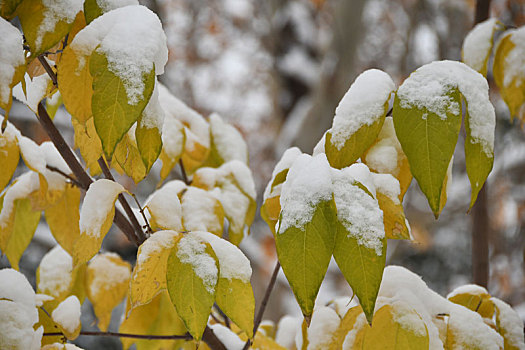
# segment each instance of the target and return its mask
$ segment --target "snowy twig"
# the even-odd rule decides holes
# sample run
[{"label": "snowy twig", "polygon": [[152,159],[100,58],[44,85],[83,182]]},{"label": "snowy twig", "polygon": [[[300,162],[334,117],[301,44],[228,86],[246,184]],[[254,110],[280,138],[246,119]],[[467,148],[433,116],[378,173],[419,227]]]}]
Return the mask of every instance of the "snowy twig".
[{"label": "snowy twig", "polygon": [[147,229],[147,233],[149,234],[153,233],[153,231],[146,216],[144,212],[144,209],[139,202],[135,194],[131,192],[131,196],[134,198],[135,202],[137,205],[145,223],[145,228]]},{"label": "snowy twig", "polygon": [[59,169],[55,167],[48,165],[46,165],[46,168],[51,171],[55,172],[63,176],[68,179],[71,183],[80,188],[82,188],[82,184],[73,177],[65,173]]},{"label": "snowy twig", "polygon": [[58,87],[57,76],[48,63],[43,55],[39,55],[38,58],[38,59],[45,70],[51,79],[55,87]]},{"label": "snowy twig", "polygon": [[[79,335],[90,336],[104,336],[111,337],[130,338],[152,340],[176,340],[180,339],[185,340],[189,340],[193,339],[191,335],[187,333],[183,335],[147,335],[135,334],[112,332],[88,331],[81,331]],[[49,333],[44,333],[43,336],[65,336],[60,332],[51,332]]]},{"label": "snowy twig", "polygon": [[[255,318],[253,334],[255,335],[261,322],[271,293],[276,282],[277,277],[281,266],[278,260],[274,269],[269,283],[265,292],[265,294]],[[243,350],[247,350],[251,345],[251,341],[248,339],[243,348]]]}]

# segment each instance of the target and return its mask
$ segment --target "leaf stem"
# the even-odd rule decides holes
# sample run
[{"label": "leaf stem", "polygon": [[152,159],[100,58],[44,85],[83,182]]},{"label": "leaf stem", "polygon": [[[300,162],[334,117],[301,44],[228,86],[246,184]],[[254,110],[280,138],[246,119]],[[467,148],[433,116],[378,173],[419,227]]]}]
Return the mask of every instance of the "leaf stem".
[{"label": "leaf stem", "polygon": [[[147,335],[135,334],[112,332],[88,331],[81,331],[79,335],[90,336],[98,336],[111,337],[130,338],[151,340],[175,340],[180,339],[185,340],[189,340],[193,339],[190,334],[180,335]],[[64,336],[64,334],[60,332],[50,332],[48,333],[44,333],[43,336]]]},{"label": "leaf stem", "polygon": [[131,192],[131,196],[134,198],[135,202],[137,205],[145,223],[145,228],[147,229],[147,233],[149,234],[153,233],[153,231],[146,216],[144,212],[144,209],[139,202],[135,194]]},{"label": "leaf stem", "polygon": [[179,159],[179,164],[181,171],[182,178],[185,184],[189,185],[190,184],[190,180],[189,182],[185,169],[185,168],[183,164],[182,159]]},{"label": "leaf stem", "polygon": [[76,179],[72,176],[65,173],[59,169],[55,167],[48,165],[46,165],[46,168],[51,171],[55,172],[61,175],[67,179],[74,185],[77,187],[82,188],[83,188],[82,184]]}]

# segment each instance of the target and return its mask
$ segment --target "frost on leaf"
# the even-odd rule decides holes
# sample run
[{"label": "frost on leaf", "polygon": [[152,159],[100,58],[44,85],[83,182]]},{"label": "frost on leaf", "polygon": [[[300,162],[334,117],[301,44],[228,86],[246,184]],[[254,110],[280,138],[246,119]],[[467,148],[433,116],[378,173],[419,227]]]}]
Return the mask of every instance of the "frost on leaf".
[{"label": "frost on leaf", "polygon": [[410,164],[411,171],[425,194],[432,210],[437,218],[442,208],[441,197],[445,175],[456,145],[461,124],[462,98],[466,101],[465,122],[467,136],[465,143],[466,165],[471,187],[471,207],[474,203],[478,193],[492,168],[493,157],[495,117],[494,109],[488,98],[488,84],[483,76],[463,63],[450,61],[438,61],[420,67],[408,77],[398,89],[393,110],[393,116],[396,133]]},{"label": "frost on leaf", "polygon": [[395,91],[395,85],[388,74],[376,69],[370,69],[358,76],[337,107],[332,127],[327,133],[324,147],[329,161],[332,166],[340,169],[355,162],[361,155],[373,142],[381,129],[387,111],[391,93]]},{"label": "frost on leaf", "polygon": [[8,115],[12,102],[12,89],[23,77],[25,66],[25,60],[23,48],[23,37],[19,30],[10,23],[2,18],[0,18],[0,31],[2,35],[0,38],[0,106]]},{"label": "frost on leaf", "polygon": [[125,191],[124,187],[116,182],[105,179],[100,179],[91,184],[86,193],[80,215],[79,227],[80,229],[80,236],[74,246],[74,257],[75,265],[87,261],[97,253],[100,248],[104,237],[111,226],[115,210],[115,202],[119,194]]},{"label": "frost on leaf", "polygon": [[492,49],[494,36],[500,22],[495,18],[490,18],[480,23],[479,23],[468,33],[463,42],[462,49],[462,61],[469,66],[486,77],[488,69],[488,62]]},{"label": "frost on leaf", "polygon": [[87,295],[93,306],[95,314],[98,319],[98,326],[102,331],[106,331],[109,325],[112,311],[125,297],[129,287],[129,283],[131,275],[131,268],[130,264],[124,261],[116,253],[105,253],[96,255],[90,262],[87,269],[86,281]]},{"label": "frost on leaf", "polygon": [[38,322],[38,313],[37,308],[38,304],[34,291],[24,275],[12,269],[2,269],[0,272],[0,298],[0,331],[0,348],[5,349],[21,349],[36,350],[40,349],[40,345],[43,332],[42,326],[34,330],[33,325]]}]

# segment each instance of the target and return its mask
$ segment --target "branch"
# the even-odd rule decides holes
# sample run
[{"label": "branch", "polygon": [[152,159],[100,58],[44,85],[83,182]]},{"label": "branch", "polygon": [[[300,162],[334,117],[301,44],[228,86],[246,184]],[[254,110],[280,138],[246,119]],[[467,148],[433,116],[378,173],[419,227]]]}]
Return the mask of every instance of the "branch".
[{"label": "branch", "polygon": [[65,173],[59,169],[55,167],[48,165],[46,165],[46,168],[51,171],[54,172],[55,172],[61,175],[70,181],[71,183],[77,187],[82,188],[82,184],[72,176]]},{"label": "branch", "polygon": [[[152,340],[175,340],[180,339],[187,340],[191,340],[193,339],[190,334],[180,335],[145,335],[124,333],[110,332],[88,331],[81,331],[79,335],[90,336],[98,336],[113,337],[130,338]],[[43,336],[64,336],[64,334],[60,332],[52,332],[48,333],[44,333]]]},{"label": "branch", "polygon": [[38,58],[38,59],[48,75],[49,75],[55,87],[58,87],[57,76],[48,63],[43,55],[39,55]]},{"label": "branch", "polygon": [[[277,261],[269,283],[265,292],[265,294],[255,318],[253,334],[255,335],[262,320],[271,293],[276,282],[277,277],[281,266],[279,261]],[[251,344],[251,340],[249,338],[242,350],[247,350]]]},{"label": "branch", "polygon": [[[133,226],[135,231],[135,235],[137,236],[138,240],[138,245],[142,244],[147,238],[144,232],[133,211],[125,198],[122,194],[119,194],[118,199],[127,215]],[[105,177],[110,180],[115,181],[103,157],[98,158],[98,163]]]},{"label": "branch", "polygon": [[145,226],[142,226],[148,231],[145,231],[149,234],[153,233],[153,231],[145,214],[144,209],[140,203],[139,202],[135,194],[133,193],[131,193],[131,195],[136,203],[145,223]]},{"label": "branch", "polygon": [[182,178],[185,184],[189,185],[190,184],[190,180],[189,182],[188,178],[183,164],[182,159],[179,159],[179,164],[181,171]]}]

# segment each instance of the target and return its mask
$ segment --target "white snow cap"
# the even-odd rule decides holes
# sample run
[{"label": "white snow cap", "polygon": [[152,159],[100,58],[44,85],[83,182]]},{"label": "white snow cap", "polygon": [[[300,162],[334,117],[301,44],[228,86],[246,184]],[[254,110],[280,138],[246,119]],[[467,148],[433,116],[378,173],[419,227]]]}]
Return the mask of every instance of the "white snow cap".
[{"label": "white snow cap", "polygon": [[293,164],[290,168],[281,190],[280,203],[282,208],[279,229],[280,235],[290,227],[303,228],[312,218],[316,207],[320,202],[332,199],[333,191],[332,191],[331,168],[324,153],[314,157],[312,157],[306,154],[301,154],[295,160]]},{"label": "white snow cap", "polygon": [[137,256],[136,270],[135,273],[141,270],[146,261],[152,256],[159,254],[162,250],[169,249],[173,247],[179,234],[180,233],[170,230],[166,230],[162,231],[158,231],[153,234],[148,238],[144,242],[139,248],[139,252]]},{"label": "white snow cap", "polygon": [[525,349],[524,332],[523,323],[517,312],[511,308],[508,304],[499,299],[493,297],[491,299],[497,309],[498,316],[499,322],[499,327],[504,330],[505,338],[509,345],[517,349],[521,350]]},{"label": "white snow cap", "polygon": [[97,5],[101,8],[103,12],[108,12],[115,9],[126,6],[133,5],[139,5],[139,4],[138,0],[96,0]]},{"label": "white snow cap", "polygon": [[341,320],[337,314],[331,307],[319,307],[314,310],[310,325],[308,328],[308,345],[307,350],[320,350],[328,348],[336,331],[337,330]]},{"label": "white snow cap", "polygon": [[43,19],[38,27],[37,36],[35,42],[37,52],[41,47],[43,38],[46,33],[55,31],[54,30],[59,21],[64,21],[67,23],[72,23],[78,13],[82,10],[84,0],[42,0],[42,5],[44,6]]},{"label": "white snow cap", "polygon": [[403,154],[402,148],[396,136],[392,117],[386,117],[382,128],[378,136],[378,142],[369,149],[364,160],[369,167],[375,171],[382,173],[389,173],[395,176],[399,175],[398,160],[399,162],[398,155]]},{"label": "white snow cap", "polygon": [[488,295],[488,292],[484,287],[473,284],[466,284],[468,285],[463,285],[456,288],[451,292],[448,294],[446,298],[449,299],[457,295],[461,294],[480,295],[484,295],[482,294]]},{"label": "white snow cap", "polygon": [[390,98],[391,93],[395,91],[395,85],[390,76],[386,73],[377,69],[370,69],[360,74],[356,79],[342,99],[337,107],[331,131],[332,135],[331,142],[339,150],[343,147],[346,140],[360,128],[365,125],[371,125],[379,119],[385,112],[385,104]]},{"label": "white snow cap", "polygon": [[521,80],[525,79],[525,55],[522,54],[525,50],[525,27],[521,27],[515,30],[509,30],[502,38],[502,39],[508,35],[510,35],[510,39],[515,46],[508,54],[505,58],[504,65],[504,86],[507,87],[516,79],[516,87],[521,87]]},{"label": "white snow cap", "polygon": [[218,323],[209,325],[209,326],[217,337],[224,345],[227,349],[232,350],[239,350],[243,349],[245,342],[241,340],[237,334],[230,329]]},{"label": "white snow cap", "polygon": [[13,96],[21,102],[27,105],[33,112],[37,112],[38,105],[42,100],[47,92],[47,88],[51,81],[50,77],[46,74],[43,74],[32,79],[31,79],[27,73],[24,76],[26,87],[27,96],[24,92],[22,88],[22,83],[18,83],[13,89]]},{"label": "white snow cap", "polygon": [[234,279],[238,279],[245,283],[249,283],[251,278],[252,270],[250,264],[250,262],[240,249],[228,241],[208,232],[202,231],[198,231],[190,233],[199,237],[203,240],[210,244],[216,255],[219,261],[220,273],[220,277],[230,280]]},{"label": "white snow cap", "polygon": [[214,144],[219,154],[225,162],[233,160],[238,160],[244,163],[248,163],[248,148],[240,132],[233,126],[225,122],[219,114],[212,113],[209,120],[211,134],[213,138]]},{"label": "white snow cap", "polygon": [[396,205],[400,204],[399,197],[401,191],[399,181],[394,177],[390,174],[384,174],[370,173],[373,180],[376,191],[388,197]]},{"label": "white snow cap", "polygon": [[479,23],[468,33],[463,42],[462,51],[462,58],[463,62],[477,71],[481,72],[488,59],[492,45],[493,36],[498,22],[497,18],[490,18],[480,23]]},{"label": "white snow cap", "polygon": [[183,195],[181,203],[182,209],[183,224],[185,228],[190,231],[203,231],[222,232],[223,224],[222,220],[218,221],[214,213],[218,200],[210,193],[202,189],[190,186]]},{"label": "white snow cap", "polygon": [[25,63],[25,60],[23,48],[23,40],[22,33],[8,21],[0,17],[0,31],[2,34],[0,37],[0,93],[1,101],[4,105],[8,103],[10,92],[10,86],[15,72],[15,68]]},{"label": "white snow cap", "polygon": [[165,115],[164,111],[160,104],[159,99],[158,85],[157,78],[155,78],[155,82],[154,89],[150,98],[142,114],[140,122],[140,126],[146,128],[146,129],[157,128],[160,132],[163,128],[163,126]]},{"label": "white snow cap", "polygon": [[275,341],[280,345],[287,349],[291,349],[295,344],[295,337],[298,330],[301,330],[301,327],[303,320],[301,317],[295,317],[287,315],[281,318],[278,324],[276,333],[275,337]]},{"label": "white snow cap", "polygon": [[144,6],[136,6],[125,6],[106,13],[98,17],[76,35],[70,45],[72,49],[83,57],[91,55],[94,50],[107,56],[108,64],[108,69],[119,77],[123,81],[130,104],[136,104],[143,95],[144,87],[143,76],[149,72],[154,66],[156,75],[163,74],[168,53],[165,35],[160,21],[157,15]]},{"label": "white snow cap", "polygon": [[457,101],[453,101],[447,94],[456,87],[466,99],[468,110],[468,117],[473,143],[481,143],[484,153],[488,156],[493,156],[495,119],[494,108],[490,102],[488,94],[488,83],[482,75],[463,63],[445,60],[432,62],[419,68],[408,77],[399,88],[397,92],[401,107],[407,109],[412,108],[425,109],[437,115],[443,120],[447,118],[447,112],[458,116],[462,108]]},{"label": "white snow cap", "polygon": [[64,293],[69,290],[72,280],[73,263],[72,258],[60,245],[57,245],[47,253],[42,259],[39,266],[38,291],[45,294],[55,297],[59,297]]},{"label": "white snow cap", "polygon": [[125,190],[123,186],[116,182],[106,179],[99,179],[90,185],[86,193],[80,214],[79,226],[81,233],[97,237],[101,234],[100,230],[108,214],[111,210],[118,195]]},{"label": "white snow cap", "polygon": [[131,270],[129,265],[116,264],[110,257],[121,259],[119,255],[115,253],[105,253],[103,254],[98,254],[89,262],[88,269],[91,269],[95,271],[94,278],[92,282],[88,287],[90,291],[91,295],[97,295],[100,293],[104,293],[121,283],[129,280],[131,276]]},{"label": "white snow cap", "polygon": [[182,224],[182,209],[178,194],[181,190],[179,184],[172,181],[167,183],[151,195],[147,200],[145,205],[160,227],[173,230],[180,231],[183,229]]},{"label": "white snow cap", "polygon": [[21,349],[36,350],[40,349],[41,340],[43,332],[43,326],[34,331],[33,325],[38,322],[37,302],[35,293],[24,275],[13,269],[2,269],[0,272],[0,298],[0,331],[0,348],[5,349]]},{"label": "white snow cap", "polygon": [[219,272],[213,257],[206,253],[205,248],[204,240],[198,236],[190,233],[182,237],[177,244],[177,251],[176,255],[181,262],[187,264],[191,265],[195,273],[202,281],[208,293],[213,295],[218,279],[218,274]]},{"label": "white snow cap", "polygon": [[76,295],[70,296],[60,303],[52,313],[52,317],[53,321],[60,325],[64,329],[72,334],[80,325],[81,305]]},{"label": "white snow cap", "polygon": [[273,182],[276,176],[284,170],[290,168],[298,156],[302,154],[299,148],[293,147],[286,150],[283,154],[281,158],[275,166],[270,180],[265,189],[263,200],[266,201],[266,199],[279,195],[280,195],[280,187],[278,191],[271,188]]}]

